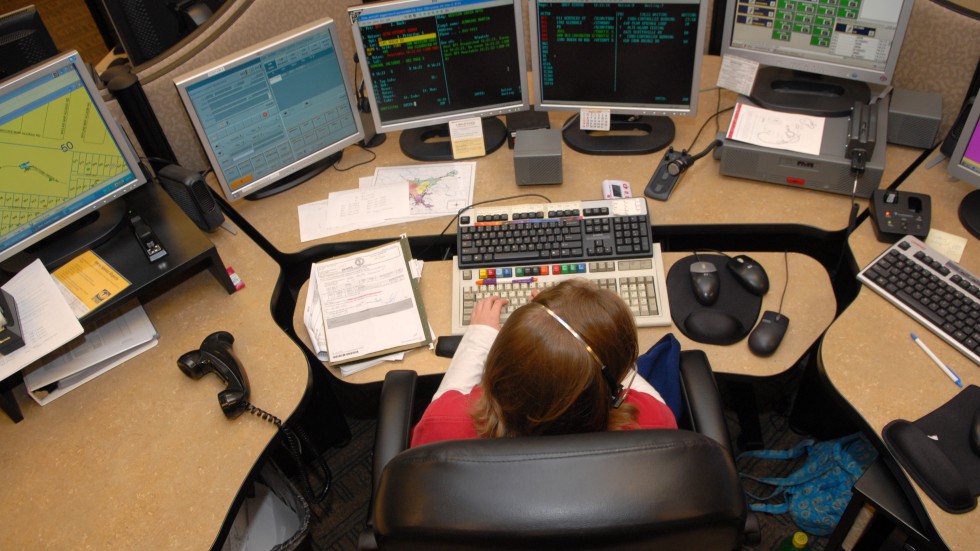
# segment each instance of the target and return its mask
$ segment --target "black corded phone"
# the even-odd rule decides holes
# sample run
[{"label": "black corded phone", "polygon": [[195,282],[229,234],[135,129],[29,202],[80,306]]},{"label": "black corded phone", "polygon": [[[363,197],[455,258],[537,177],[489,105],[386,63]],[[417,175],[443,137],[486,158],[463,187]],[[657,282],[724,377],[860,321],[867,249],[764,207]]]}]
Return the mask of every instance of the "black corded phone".
[{"label": "black corded phone", "polygon": [[178,365],[182,372],[193,379],[199,379],[206,374],[213,372],[227,385],[226,389],[218,393],[218,402],[225,415],[229,418],[237,418],[250,405],[248,401],[250,392],[249,381],[240,363],[232,350],[234,338],[229,332],[218,331],[205,338],[199,349],[183,354],[178,360]]},{"label": "black corded phone", "polygon": [[279,418],[249,403],[250,389],[249,382],[242,365],[231,349],[235,338],[227,331],[219,331],[206,336],[199,349],[182,354],[177,361],[178,366],[184,374],[196,380],[208,373],[214,373],[226,384],[226,388],[218,393],[218,402],[225,415],[230,419],[238,418],[245,410],[275,425],[283,435],[286,447],[296,463],[299,472],[305,472],[305,463],[302,458],[302,447],[300,440],[314,457],[322,472],[322,488],[318,491],[314,491],[309,475],[303,476],[308,498],[315,503],[322,501],[329,490],[331,479],[331,472],[322,457],[300,426],[295,432],[287,428]]}]

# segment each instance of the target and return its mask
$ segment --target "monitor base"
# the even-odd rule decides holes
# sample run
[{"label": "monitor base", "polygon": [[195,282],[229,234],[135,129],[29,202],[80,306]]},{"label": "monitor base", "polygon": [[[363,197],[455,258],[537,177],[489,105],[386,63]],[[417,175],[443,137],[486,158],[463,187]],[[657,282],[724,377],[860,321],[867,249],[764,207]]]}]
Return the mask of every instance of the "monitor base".
[{"label": "monitor base", "polygon": [[93,249],[112,238],[128,220],[126,216],[127,209],[124,201],[117,199],[61,229],[21,252],[0,263],[0,271],[9,274],[16,274],[39,258],[49,272],[61,266],[85,250]]},{"label": "monitor base", "polygon": [[612,115],[609,132],[599,132],[582,130],[577,121],[578,115],[574,115],[569,121],[563,131],[564,142],[571,148],[582,153],[597,155],[636,155],[652,153],[664,148],[672,142],[675,134],[674,124],[669,117],[655,116],[642,116]]},{"label": "monitor base", "polygon": [[958,211],[959,218],[961,223],[967,231],[975,237],[980,239],[980,190],[975,190],[967,194],[960,203]]},{"label": "monitor base", "polygon": [[779,111],[826,117],[849,116],[856,102],[869,103],[871,95],[869,85],[863,82],[819,75],[806,72],[773,67],[760,67],[750,97],[755,103],[764,108]]},{"label": "monitor base", "polygon": [[249,200],[260,200],[283,192],[293,188],[305,182],[326,170],[332,166],[341,159],[343,151],[340,151],[290,175],[278,182],[245,196],[244,199]]},{"label": "monitor base", "polygon": [[[413,159],[426,162],[439,161],[451,161],[455,159],[453,155],[448,123],[401,131],[399,141],[402,152],[407,156]],[[484,147],[486,155],[492,153],[501,147],[506,140],[507,132],[505,124],[498,117],[487,117],[482,119]]]}]

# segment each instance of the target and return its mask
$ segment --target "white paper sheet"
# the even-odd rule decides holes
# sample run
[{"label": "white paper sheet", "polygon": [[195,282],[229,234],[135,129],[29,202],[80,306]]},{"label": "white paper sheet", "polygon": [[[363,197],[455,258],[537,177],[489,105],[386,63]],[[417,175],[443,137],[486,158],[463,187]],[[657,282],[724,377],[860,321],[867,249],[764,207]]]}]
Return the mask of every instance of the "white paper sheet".
[{"label": "white paper sheet", "polygon": [[731,139],[769,148],[792,151],[814,155],[819,155],[821,147],[825,121],[822,117],[773,111],[756,107],[745,103],[737,103],[726,137]]},{"label": "white paper sheet", "polygon": [[6,355],[0,356],[0,379],[6,378],[61,346],[83,333],[83,328],[40,260],[36,260],[11,279],[3,287],[16,301],[25,343],[24,346]]}]

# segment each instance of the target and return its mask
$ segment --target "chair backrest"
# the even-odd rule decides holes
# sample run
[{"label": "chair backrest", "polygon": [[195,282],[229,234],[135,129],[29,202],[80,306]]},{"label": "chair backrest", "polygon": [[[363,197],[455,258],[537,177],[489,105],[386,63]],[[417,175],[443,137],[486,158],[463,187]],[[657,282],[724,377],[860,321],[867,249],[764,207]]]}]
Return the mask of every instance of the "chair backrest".
[{"label": "chair backrest", "polygon": [[642,430],[541,437],[445,441],[410,449],[395,456],[384,469],[374,501],[374,528],[379,549],[425,548],[430,549],[670,549],[727,550],[739,548],[747,513],[742,490],[730,452],[709,437],[682,430]]}]

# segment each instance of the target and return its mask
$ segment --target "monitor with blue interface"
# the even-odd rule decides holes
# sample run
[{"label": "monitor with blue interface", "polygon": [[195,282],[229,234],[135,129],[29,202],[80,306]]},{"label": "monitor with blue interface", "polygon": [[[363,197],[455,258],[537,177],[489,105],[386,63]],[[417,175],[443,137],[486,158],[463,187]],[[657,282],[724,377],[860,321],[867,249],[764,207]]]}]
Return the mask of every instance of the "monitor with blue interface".
[{"label": "monitor with blue interface", "polygon": [[529,109],[521,0],[406,0],[352,7],[349,13],[371,112],[378,132],[401,131],[400,146],[408,156],[421,160],[444,160],[452,158],[451,144],[443,139],[448,135],[448,122],[471,117],[483,117],[484,144],[486,153],[494,152],[506,139],[506,128],[495,116]]},{"label": "monitor with blue interface", "polygon": [[532,55],[536,108],[543,110],[568,110],[597,109],[608,110],[611,115],[610,133],[596,133],[581,129],[577,116],[570,119],[563,132],[566,143],[575,150],[597,154],[635,154],[652,152],[667,146],[674,137],[674,124],[667,116],[696,116],[706,24],[707,1],[691,0],[654,1],[585,0],[577,2],[538,0],[530,3]]},{"label": "monitor with blue interface", "polygon": [[231,200],[242,198],[257,199],[290,189],[330,166],[338,160],[344,148],[361,140],[364,136],[351,85],[344,66],[344,58],[334,20],[324,19],[279,36],[211,64],[174,81],[224,194]]},{"label": "monitor with blue interface", "polygon": [[722,54],[758,61],[761,65],[751,95],[752,99],[767,108],[826,116],[848,115],[856,100],[868,103],[870,97],[869,83],[890,85],[913,5],[913,0],[729,0],[725,15]]},{"label": "monitor with blue interface", "polygon": [[[84,224],[100,217],[94,212],[147,181],[127,137],[109,113],[86,67],[77,52],[71,51],[50,59],[0,83],[0,232],[0,260],[5,260],[33,245],[48,247],[50,256],[37,255],[55,265],[82,247],[95,245],[92,241],[79,243],[75,250],[61,250],[59,245],[65,245],[84,235]],[[121,210],[112,224],[118,224],[126,210]]]},{"label": "monitor with blue interface", "polygon": [[[948,163],[948,172],[953,177],[980,188],[980,101],[974,101]],[[980,238],[980,189],[971,192],[964,198],[959,207],[959,216],[962,224],[975,237]]]}]

